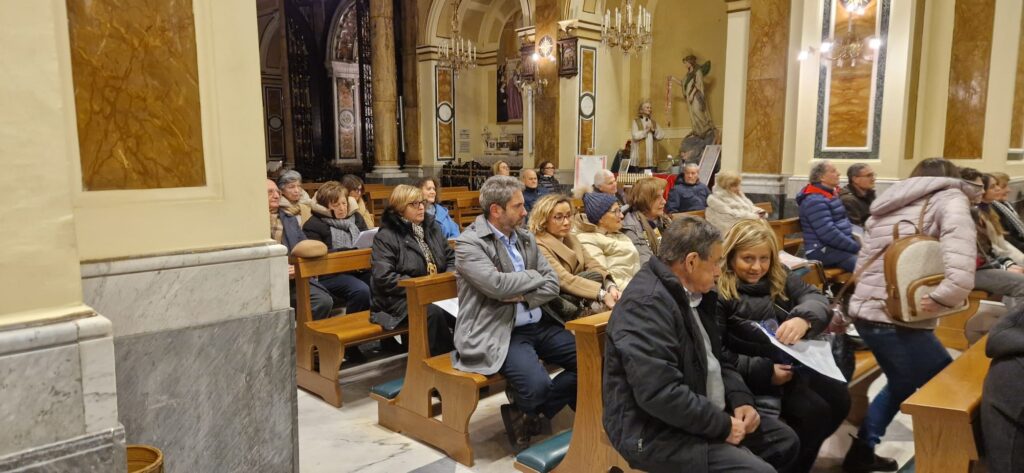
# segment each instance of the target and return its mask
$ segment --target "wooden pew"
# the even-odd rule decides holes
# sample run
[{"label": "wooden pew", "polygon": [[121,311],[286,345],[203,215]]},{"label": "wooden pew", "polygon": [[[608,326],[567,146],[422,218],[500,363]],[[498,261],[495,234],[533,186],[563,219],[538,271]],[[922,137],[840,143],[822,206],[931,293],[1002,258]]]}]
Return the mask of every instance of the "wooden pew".
[{"label": "wooden pew", "polygon": [[678,218],[684,216],[689,216],[698,217],[704,219],[706,211],[704,210],[697,210],[695,211],[679,212],[671,214],[671,219]]},{"label": "wooden pew", "polygon": [[332,253],[320,258],[308,258],[290,257],[290,263],[295,266],[296,308],[296,346],[297,384],[304,389],[313,393],[335,407],[342,407],[341,387],[339,383],[339,371],[346,347],[405,333],[405,328],[386,331],[379,325],[369,322],[370,312],[366,311],[314,321],[311,314],[309,277],[370,269],[370,248]]},{"label": "wooden pew", "polygon": [[974,345],[901,404],[901,411],[912,417],[915,449],[915,472],[920,473],[965,473],[970,471],[972,463],[979,460],[979,451],[974,430],[984,382],[991,361],[985,354],[987,336]]},{"label": "wooden pew", "polygon": [[775,234],[777,240],[784,250],[792,254],[796,254],[803,242],[802,231],[798,217],[768,221]]},{"label": "wooden pew", "polygon": [[[450,353],[430,358],[426,330],[426,308],[431,302],[457,297],[457,288],[454,273],[442,273],[435,275],[403,280],[399,285],[407,290],[409,330],[409,350],[405,377],[397,394],[391,396],[382,394],[383,390],[374,388],[370,396],[378,401],[378,423],[382,426],[438,448],[455,460],[467,466],[473,466],[474,458],[469,432],[469,421],[477,407],[481,389],[505,381],[501,374],[487,376],[459,371],[452,367]],[[441,420],[435,419],[432,395],[435,391],[440,398]]]},{"label": "wooden pew", "polygon": [[[682,216],[693,216],[702,218],[706,218],[706,210],[697,210],[695,211],[680,212],[671,214],[672,219]],[[762,202],[760,203],[756,203],[755,206],[765,211],[769,217],[772,213],[773,209],[773,205],[769,202]]]}]

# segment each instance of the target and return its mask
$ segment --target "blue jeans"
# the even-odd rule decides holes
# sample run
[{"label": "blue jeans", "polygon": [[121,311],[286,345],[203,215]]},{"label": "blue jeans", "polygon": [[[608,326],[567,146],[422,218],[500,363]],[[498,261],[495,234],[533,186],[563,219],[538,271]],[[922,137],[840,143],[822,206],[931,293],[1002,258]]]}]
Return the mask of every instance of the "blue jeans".
[{"label": "blue jeans", "polygon": [[344,305],[348,314],[369,310],[370,306],[370,290],[369,286],[370,274],[369,270],[353,273],[341,273],[322,276],[318,280],[333,297],[335,306]]},{"label": "blue jeans", "polygon": [[922,330],[868,323],[862,320],[856,320],[855,324],[858,332],[871,350],[887,379],[887,384],[878,394],[870,404],[866,417],[860,427],[858,437],[872,446],[877,445],[894,417],[899,410],[901,403],[949,364],[953,359],[931,330]]},{"label": "blue jeans", "polygon": [[816,259],[822,262],[823,268],[840,268],[847,272],[854,273],[857,259],[857,254],[833,248],[822,247],[810,253],[807,259]]},{"label": "blue jeans", "polygon": [[[545,316],[539,322],[514,328],[511,337],[508,352],[500,372],[506,377],[508,385],[512,387],[518,409],[527,414],[542,414],[550,419],[567,405],[575,411],[576,401],[577,367],[575,339],[572,333]],[[546,369],[538,360],[564,368],[554,379],[550,378]]]}]

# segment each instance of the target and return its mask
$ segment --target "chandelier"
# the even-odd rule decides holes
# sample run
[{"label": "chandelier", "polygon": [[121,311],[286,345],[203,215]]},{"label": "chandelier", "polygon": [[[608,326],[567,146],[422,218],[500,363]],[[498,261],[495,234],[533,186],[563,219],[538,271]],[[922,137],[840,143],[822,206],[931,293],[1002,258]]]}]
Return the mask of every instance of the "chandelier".
[{"label": "chandelier", "polygon": [[652,39],[651,28],[652,18],[650,12],[642,6],[633,7],[633,0],[626,0],[625,12],[625,20],[622,16],[622,12],[617,6],[613,14],[611,10],[606,10],[602,24],[602,43],[612,47],[620,47],[624,54],[632,54],[640,52],[650,46]]},{"label": "chandelier", "polygon": [[473,42],[460,36],[459,31],[458,11],[461,0],[453,0],[452,3],[453,10],[451,24],[451,38],[443,41],[440,48],[438,62],[441,67],[450,69],[454,76],[458,76],[460,70],[477,67],[477,50]]},{"label": "chandelier", "polygon": [[[846,31],[840,36],[835,38],[830,37],[821,43],[819,51],[821,60],[831,62],[836,68],[855,67],[860,63],[870,62],[874,60],[882,44],[882,40],[876,36],[860,37],[857,33],[853,21],[853,17],[863,15],[867,7],[873,0],[839,0],[839,2],[848,13]],[[798,60],[802,61],[807,59],[816,51],[810,47],[798,53]]]}]

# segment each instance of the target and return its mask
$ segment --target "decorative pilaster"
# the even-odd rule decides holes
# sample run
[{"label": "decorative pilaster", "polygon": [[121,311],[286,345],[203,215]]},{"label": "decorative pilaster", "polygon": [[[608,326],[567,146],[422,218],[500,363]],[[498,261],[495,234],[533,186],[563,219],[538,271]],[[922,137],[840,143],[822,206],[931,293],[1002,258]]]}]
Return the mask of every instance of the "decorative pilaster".
[{"label": "decorative pilaster", "polygon": [[406,178],[407,174],[399,170],[397,159],[398,136],[397,135],[396,63],[393,30],[393,4],[391,0],[370,0],[370,12],[373,76],[373,96],[372,107],[374,119],[374,131],[375,147],[374,154],[375,168],[367,177],[375,179]]},{"label": "decorative pilaster", "polygon": [[[534,110],[534,129],[540,133],[535,134],[534,154],[536,163],[546,160],[550,160],[558,164],[558,168],[571,167],[573,156],[565,156],[566,165],[560,165],[559,160],[559,81],[557,61],[540,60],[537,64],[537,80],[546,79],[547,83],[543,90],[543,96],[533,98]],[[550,36],[552,40],[558,42],[559,0],[538,0],[535,9],[535,38],[538,43],[544,36]]]}]

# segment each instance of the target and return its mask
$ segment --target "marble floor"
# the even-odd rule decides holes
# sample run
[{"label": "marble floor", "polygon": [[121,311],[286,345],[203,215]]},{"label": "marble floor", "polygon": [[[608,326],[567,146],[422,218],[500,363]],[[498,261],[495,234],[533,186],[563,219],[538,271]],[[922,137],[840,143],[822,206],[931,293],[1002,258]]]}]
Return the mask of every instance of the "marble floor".
[{"label": "marble floor", "polygon": [[[342,370],[344,406],[338,410],[303,390],[298,390],[298,408],[300,471],[304,473],[378,472],[385,473],[409,472],[424,473],[479,472],[513,472],[513,457],[500,419],[499,408],[506,401],[501,389],[494,390],[497,394],[483,399],[471,422],[476,460],[474,468],[468,468],[444,456],[440,451],[377,425],[376,402],[368,397],[370,386],[400,377],[404,374],[405,356],[387,356],[375,350],[367,350],[371,361]],[[913,442],[910,418],[899,413],[878,450],[879,454],[896,458],[902,467],[913,455]],[[814,472],[841,472],[840,464],[850,441],[849,434],[856,430],[851,424],[845,424],[823,446]],[[573,415],[567,408],[554,419],[553,429],[556,433],[571,427]],[[884,385],[884,375],[872,385],[870,392],[872,396]]]}]

